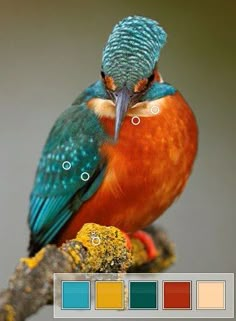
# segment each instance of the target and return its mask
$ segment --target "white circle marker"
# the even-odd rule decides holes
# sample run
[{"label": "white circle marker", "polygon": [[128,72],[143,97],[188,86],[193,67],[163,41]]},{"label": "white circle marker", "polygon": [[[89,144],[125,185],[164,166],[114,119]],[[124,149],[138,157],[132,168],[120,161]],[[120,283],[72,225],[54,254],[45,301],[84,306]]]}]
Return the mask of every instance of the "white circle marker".
[{"label": "white circle marker", "polygon": [[70,162],[68,161],[64,161],[62,165],[62,168],[65,170],[70,170],[71,166],[72,166]]},{"label": "white circle marker", "polygon": [[88,181],[90,177],[90,176],[88,172],[83,172],[80,177],[81,177],[81,180],[86,181]]},{"label": "white circle marker", "polygon": [[97,232],[92,232],[91,235],[91,240],[93,245],[96,246],[100,244],[101,242],[100,236],[99,238],[96,233]]},{"label": "white circle marker", "polygon": [[154,114],[154,115],[159,113],[160,111],[159,107],[157,106],[152,106],[151,109],[151,113]]},{"label": "white circle marker", "polygon": [[101,239],[97,236],[93,236],[91,237],[92,243],[95,247],[96,246],[100,245],[101,241]]},{"label": "white circle marker", "polygon": [[133,116],[131,120],[131,123],[136,126],[140,124],[140,118],[137,116]]}]

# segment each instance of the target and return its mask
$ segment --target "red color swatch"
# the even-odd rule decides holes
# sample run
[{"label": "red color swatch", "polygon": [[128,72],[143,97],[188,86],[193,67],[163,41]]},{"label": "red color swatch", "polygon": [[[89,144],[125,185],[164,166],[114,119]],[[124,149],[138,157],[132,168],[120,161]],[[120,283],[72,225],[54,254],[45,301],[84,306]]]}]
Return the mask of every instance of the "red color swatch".
[{"label": "red color swatch", "polygon": [[163,309],[191,309],[191,281],[178,281],[180,282],[172,281],[164,281],[163,284]]}]

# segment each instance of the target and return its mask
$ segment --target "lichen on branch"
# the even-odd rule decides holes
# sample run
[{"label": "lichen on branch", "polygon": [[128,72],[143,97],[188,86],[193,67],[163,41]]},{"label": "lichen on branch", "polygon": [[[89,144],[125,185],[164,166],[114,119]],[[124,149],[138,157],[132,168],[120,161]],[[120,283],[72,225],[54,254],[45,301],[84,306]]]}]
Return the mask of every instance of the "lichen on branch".
[{"label": "lichen on branch", "polygon": [[155,228],[149,231],[156,245],[158,254],[156,258],[150,262],[145,247],[139,240],[131,238],[131,244],[127,243],[127,238],[123,232],[114,227],[107,227],[92,223],[89,223],[84,225],[75,238],[65,243],[59,248],[54,245],[48,245],[41,249],[33,258],[22,258],[16,268],[14,273],[10,279],[8,289],[4,290],[0,293],[0,321],[22,321],[45,305],[52,302],[53,298],[53,273],[73,273],[77,272],[84,273],[94,273],[105,272],[109,273],[132,272],[159,272],[168,267],[174,262],[175,258],[173,245],[168,239],[165,232]]}]

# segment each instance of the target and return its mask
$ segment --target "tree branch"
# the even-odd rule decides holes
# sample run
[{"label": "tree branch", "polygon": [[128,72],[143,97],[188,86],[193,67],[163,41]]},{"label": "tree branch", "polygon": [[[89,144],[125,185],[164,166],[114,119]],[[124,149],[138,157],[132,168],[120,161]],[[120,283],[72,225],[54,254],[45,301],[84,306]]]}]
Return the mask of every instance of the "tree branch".
[{"label": "tree branch", "polygon": [[53,300],[53,273],[68,272],[92,273],[105,272],[115,273],[124,272],[159,272],[168,267],[174,262],[175,257],[172,243],[168,240],[165,232],[159,229],[149,229],[148,231],[152,236],[157,248],[158,254],[156,258],[150,262],[144,246],[139,240],[131,238],[131,248],[123,232],[114,227],[107,227],[90,223],[92,224],[85,224],[78,233],[75,239],[68,241],[58,248],[54,245],[48,245],[41,250],[32,258],[22,258],[16,268],[14,273],[10,279],[8,288],[0,293],[0,321],[22,321]]}]

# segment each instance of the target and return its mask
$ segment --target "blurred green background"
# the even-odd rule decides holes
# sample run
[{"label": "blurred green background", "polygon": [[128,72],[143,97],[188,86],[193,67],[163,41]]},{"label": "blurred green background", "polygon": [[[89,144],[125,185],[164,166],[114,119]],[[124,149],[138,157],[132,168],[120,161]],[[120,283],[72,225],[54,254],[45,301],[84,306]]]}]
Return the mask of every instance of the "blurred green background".
[{"label": "blurred green background", "polygon": [[[161,55],[159,66],[164,79],[178,88],[192,107],[197,118],[200,132],[199,151],[192,176],[183,195],[157,222],[166,228],[176,244],[177,262],[169,271],[174,272],[236,272],[235,245],[235,130],[236,109],[235,104],[235,68],[236,46],[235,38],[236,22],[236,0],[181,0],[111,1],[54,0],[50,1],[0,0],[0,288],[5,287],[19,257],[26,255],[26,249],[28,241],[28,229],[26,222],[28,207],[28,200],[38,159],[49,130],[57,117],[75,98],[83,89],[98,78],[100,70],[101,52],[113,25],[126,16],[136,14],[150,17],[159,21],[168,33],[168,42]],[[52,307],[47,307],[29,320],[33,321],[52,320]]]}]

